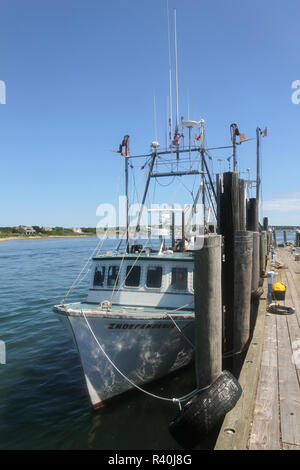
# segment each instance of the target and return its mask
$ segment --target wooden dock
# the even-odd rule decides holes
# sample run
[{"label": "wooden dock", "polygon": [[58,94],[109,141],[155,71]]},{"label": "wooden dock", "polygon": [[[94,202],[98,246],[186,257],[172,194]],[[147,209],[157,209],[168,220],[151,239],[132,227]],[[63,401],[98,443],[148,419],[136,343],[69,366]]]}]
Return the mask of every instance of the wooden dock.
[{"label": "wooden dock", "polygon": [[296,261],[290,247],[276,248],[275,254],[278,261],[284,266],[277,270],[276,281],[282,281],[286,286],[286,293],[285,300],[279,303],[295,308],[295,312],[287,315],[266,312],[268,287],[266,278],[264,284],[264,294],[260,300],[255,328],[252,339],[239,376],[239,382],[243,389],[243,394],[234,409],[226,415],[215,446],[215,450],[300,450],[300,261]]}]

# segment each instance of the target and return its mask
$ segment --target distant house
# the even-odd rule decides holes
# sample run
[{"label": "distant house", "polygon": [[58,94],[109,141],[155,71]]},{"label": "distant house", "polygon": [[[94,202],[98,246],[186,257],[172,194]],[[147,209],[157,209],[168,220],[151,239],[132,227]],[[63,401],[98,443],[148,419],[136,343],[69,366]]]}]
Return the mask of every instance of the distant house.
[{"label": "distant house", "polygon": [[73,232],[76,233],[82,233],[82,232],[81,228],[72,228]]},{"label": "distant house", "polygon": [[53,230],[53,228],[49,227],[41,227],[43,231],[44,231],[48,232]]},{"label": "distant house", "polygon": [[19,232],[25,234],[32,234],[37,232],[33,229],[34,228],[30,226],[18,225],[20,226],[16,227]]}]

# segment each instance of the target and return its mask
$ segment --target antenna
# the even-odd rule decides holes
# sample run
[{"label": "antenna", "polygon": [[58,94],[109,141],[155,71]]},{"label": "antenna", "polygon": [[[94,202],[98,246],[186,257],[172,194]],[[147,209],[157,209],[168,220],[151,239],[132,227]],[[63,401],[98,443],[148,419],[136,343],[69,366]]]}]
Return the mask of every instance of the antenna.
[{"label": "antenna", "polygon": [[172,141],[172,112],[173,114],[172,107],[172,74],[171,53],[170,34],[170,30],[169,11],[168,0],[167,1],[167,10],[168,30],[168,39],[169,59],[169,104],[170,108],[169,121],[169,128],[170,126],[169,137],[170,141]]},{"label": "antenna", "polygon": [[178,101],[178,71],[177,52],[177,41],[176,22],[176,9],[174,9],[174,32],[175,52],[175,62],[176,90],[176,126],[175,133],[178,133],[179,122]]},{"label": "antenna", "polygon": [[155,92],[153,89],[153,105],[154,121],[154,133],[155,141],[159,140],[157,138],[157,124],[156,107],[156,101]]}]

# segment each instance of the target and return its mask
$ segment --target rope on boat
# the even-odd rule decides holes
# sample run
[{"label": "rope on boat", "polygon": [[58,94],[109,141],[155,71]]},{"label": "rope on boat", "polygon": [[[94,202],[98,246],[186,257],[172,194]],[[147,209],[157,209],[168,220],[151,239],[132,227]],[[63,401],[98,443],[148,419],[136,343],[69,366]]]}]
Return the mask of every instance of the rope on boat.
[{"label": "rope on boat", "polygon": [[128,382],[135,388],[144,393],[154,398],[178,404],[181,411],[181,403],[190,400],[194,395],[207,389],[211,386],[209,385],[200,389],[196,389],[186,395],[182,397],[176,398],[171,398],[159,396],[152,393],[142,388],[136,384],[124,374],[121,371],[111,359],[107,354],[95,335],[87,319],[85,314],[81,308],[81,312],[90,331],[95,341],[103,354],[115,370]]},{"label": "rope on boat", "polygon": [[[121,270],[125,257],[127,253],[127,246],[126,244],[126,249],[123,255],[120,265],[119,271],[114,284],[113,289],[110,300],[111,304],[112,304],[115,293],[116,286],[118,281]],[[136,259],[131,267],[131,268],[127,274],[119,287],[116,292],[116,293],[120,291],[131,272],[133,268],[139,259],[142,254],[142,251],[140,251]],[[148,245],[149,241],[149,238],[144,246],[144,248]]]},{"label": "rope on boat", "polygon": [[[168,318],[170,318],[173,323],[178,330],[186,340],[191,346],[194,350],[195,348],[195,347],[193,343],[187,337],[183,332],[182,330],[175,321],[170,313],[166,312],[164,312]],[[177,311],[186,307],[190,306],[190,304],[187,304],[174,310],[171,312],[173,313]]]},{"label": "rope on boat", "polygon": [[[96,247],[93,251],[91,256],[90,256],[80,272],[65,295],[61,303],[63,305],[70,293],[75,287],[79,285],[80,282],[86,277],[90,270],[89,268],[87,271],[79,281],[79,279],[81,275],[84,271],[90,261],[94,256],[95,254],[98,255],[98,254],[102,248],[103,245],[108,236],[108,230],[107,230],[103,239],[100,239],[99,242]],[[120,186],[120,182],[122,171],[122,162],[121,160],[117,187],[116,190],[114,198],[114,205],[115,207],[119,191]],[[108,226],[105,227],[108,229]]]},{"label": "rope on boat", "polygon": [[79,273],[69,289],[66,293],[61,303],[63,305],[70,293],[86,276],[89,272],[90,270],[89,268],[80,280],[80,277],[88,265],[90,261],[93,257],[95,253],[100,251],[105,240],[106,240],[107,236],[107,231],[106,234],[104,238],[100,240],[99,241],[97,245]]}]

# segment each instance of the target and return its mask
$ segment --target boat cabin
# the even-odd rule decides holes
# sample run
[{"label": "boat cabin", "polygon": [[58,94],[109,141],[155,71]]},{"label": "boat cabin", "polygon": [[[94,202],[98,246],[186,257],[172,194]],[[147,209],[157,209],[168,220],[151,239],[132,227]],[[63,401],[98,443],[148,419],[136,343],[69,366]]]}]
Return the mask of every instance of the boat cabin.
[{"label": "boat cabin", "polygon": [[112,301],[115,305],[144,306],[166,308],[177,308],[184,305],[189,309],[194,309],[193,284],[193,255],[189,253],[175,253],[170,254],[135,254],[100,256],[93,258],[92,276],[87,302],[99,304],[106,301]]}]

